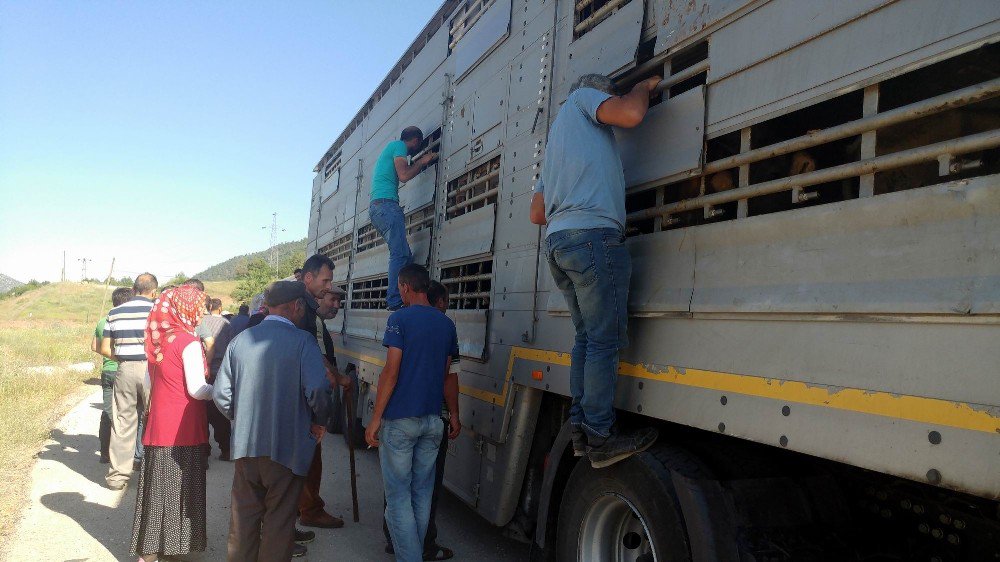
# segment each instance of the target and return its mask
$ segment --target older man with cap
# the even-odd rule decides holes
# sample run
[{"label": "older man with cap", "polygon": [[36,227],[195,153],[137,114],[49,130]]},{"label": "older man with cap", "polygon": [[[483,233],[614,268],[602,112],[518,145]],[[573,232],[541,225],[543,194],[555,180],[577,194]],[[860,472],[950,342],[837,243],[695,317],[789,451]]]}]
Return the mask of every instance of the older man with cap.
[{"label": "older man with cap", "polygon": [[316,448],[325,431],[323,425],[329,414],[330,390],[323,358],[314,338],[300,328],[307,311],[316,309],[317,303],[301,281],[277,281],[268,288],[266,304],[270,313],[259,325],[241,332],[229,345],[217,376],[213,397],[220,410],[233,421],[232,454],[235,464],[228,545],[228,561],[287,560],[292,556],[298,500]]}]

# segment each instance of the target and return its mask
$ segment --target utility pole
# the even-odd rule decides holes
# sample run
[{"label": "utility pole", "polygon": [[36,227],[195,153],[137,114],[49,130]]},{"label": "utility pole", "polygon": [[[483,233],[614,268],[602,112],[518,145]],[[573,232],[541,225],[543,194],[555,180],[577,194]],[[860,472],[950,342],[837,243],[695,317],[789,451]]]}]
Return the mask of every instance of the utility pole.
[{"label": "utility pole", "polygon": [[[279,231],[277,221],[277,214],[276,212],[272,214],[272,222],[270,228],[269,260],[270,260],[272,269],[276,275],[278,267],[277,242],[278,233]],[[266,230],[269,227],[265,226],[261,228]],[[281,232],[286,231],[282,227]]]},{"label": "utility pole", "polygon": [[81,281],[85,281],[87,278],[87,261],[94,261],[86,258],[79,258],[78,261],[80,261],[82,265],[82,274]]},{"label": "utility pole", "polygon": [[66,281],[66,252],[64,249],[63,254],[63,260],[61,274],[61,281],[64,282]]}]

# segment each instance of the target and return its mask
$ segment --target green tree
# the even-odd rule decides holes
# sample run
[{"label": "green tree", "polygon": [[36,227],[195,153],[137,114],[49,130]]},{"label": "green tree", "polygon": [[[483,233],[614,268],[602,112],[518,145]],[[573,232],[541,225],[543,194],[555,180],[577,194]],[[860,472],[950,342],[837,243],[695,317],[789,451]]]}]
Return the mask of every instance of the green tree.
[{"label": "green tree", "polygon": [[302,266],[305,261],[305,254],[304,250],[295,250],[283,258],[279,264],[277,274],[277,278],[281,279],[291,276],[294,270],[302,267]]},{"label": "green tree", "polygon": [[262,258],[256,258],[249,261],[246,265],[238,274],[239,283],[231,294],[232,298],[238,302],[248,302],[255,296],[261,292],[270,282],[274,280],[274,275],[269,265]]},{"label": "green tree", "polygon": [[172,278],[163,285],[169,285],[178,286],[188,279],[190,278],[183,273],[185,272],[179,272]]}]

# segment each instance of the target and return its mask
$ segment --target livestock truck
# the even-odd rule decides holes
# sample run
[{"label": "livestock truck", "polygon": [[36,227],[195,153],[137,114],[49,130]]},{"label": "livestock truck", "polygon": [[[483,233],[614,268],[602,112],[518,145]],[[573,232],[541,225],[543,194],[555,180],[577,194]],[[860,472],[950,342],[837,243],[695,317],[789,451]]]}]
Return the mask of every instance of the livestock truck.
[{"label": "livestock truck", "polygon": [[[368,207],[372,169],[380,151],[408,125],[419,125],[438,161],[401,187],[399,196],[414,257],[447,287],[461,346],[460,411],[463,432],[449,447],[445,486],[484,519],[530,544],[532,558],[567,560],[920,560],[1000,560],[1000,24],[1000,1],[980,0],[447,0],[441,6],[315,166],[307,249],[333,259],[335,282],[347,292],[343,314],[330,323],[341,365],[357,377],[357,428],[367,426],[386,353],[380,342],[386,321],[387,247],[370,222]],[[634,263],[628,303],[630,345],[622,351],[614,402],[622,427],[656,426],[661,434],[656,447],[609,468],[595,470],[572,454],[568,427],[570,354],[574,332],[563,296],[554,286],[542,247],[544,229],[528,223],[529,204],[545,153],[547,133],[575,78],[585,73],[606,73],[623,89],[656,74],[663,77],[641,126],[616,132],[626,179],[627,241]]]}]

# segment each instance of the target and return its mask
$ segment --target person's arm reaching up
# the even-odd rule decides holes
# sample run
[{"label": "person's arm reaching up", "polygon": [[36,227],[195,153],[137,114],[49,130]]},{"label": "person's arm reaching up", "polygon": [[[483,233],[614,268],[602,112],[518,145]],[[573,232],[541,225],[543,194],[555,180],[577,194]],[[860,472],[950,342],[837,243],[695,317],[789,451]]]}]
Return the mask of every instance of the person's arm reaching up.
[{"label": "person's arm reaching up", "polygon": [[407,162],[407,158],[398,156],[394,158],[394,165],[398,178],[400,182],[405,182],[415,177],[422,171],[424,167],[436,158],[438,154],[430,152],[409,164]]},{"label": "person's arm reaching up", "polygon": [[613,96],[601,103],[596,112],[597,119],[600,123],[625,128],[633,128],[641,123],[648,109],[650,97],[654,95],[655,89],[662,79],[658,76],[637,83],[628,94],[621,96]]},{"label": "person's arm reaching up", "polygon": [[206,382],[205,360],[201,345],[199,341],[193,341],[186,346],[182,352],[182,357],[184,368],[185,383],[188,394],[193,398],[200,400],[208,400],[212,398],[213,392],[213,386]]},{"label": "person's arm reaching up", "polygon": [[366,440],[369,445],[375,447],[379,447],[378,433],[383,415],[397,383],[402,356],[402,349],[395,347],[389,347],[385,364],[379,378],[376,399],[373,414],[366,432]]}]

